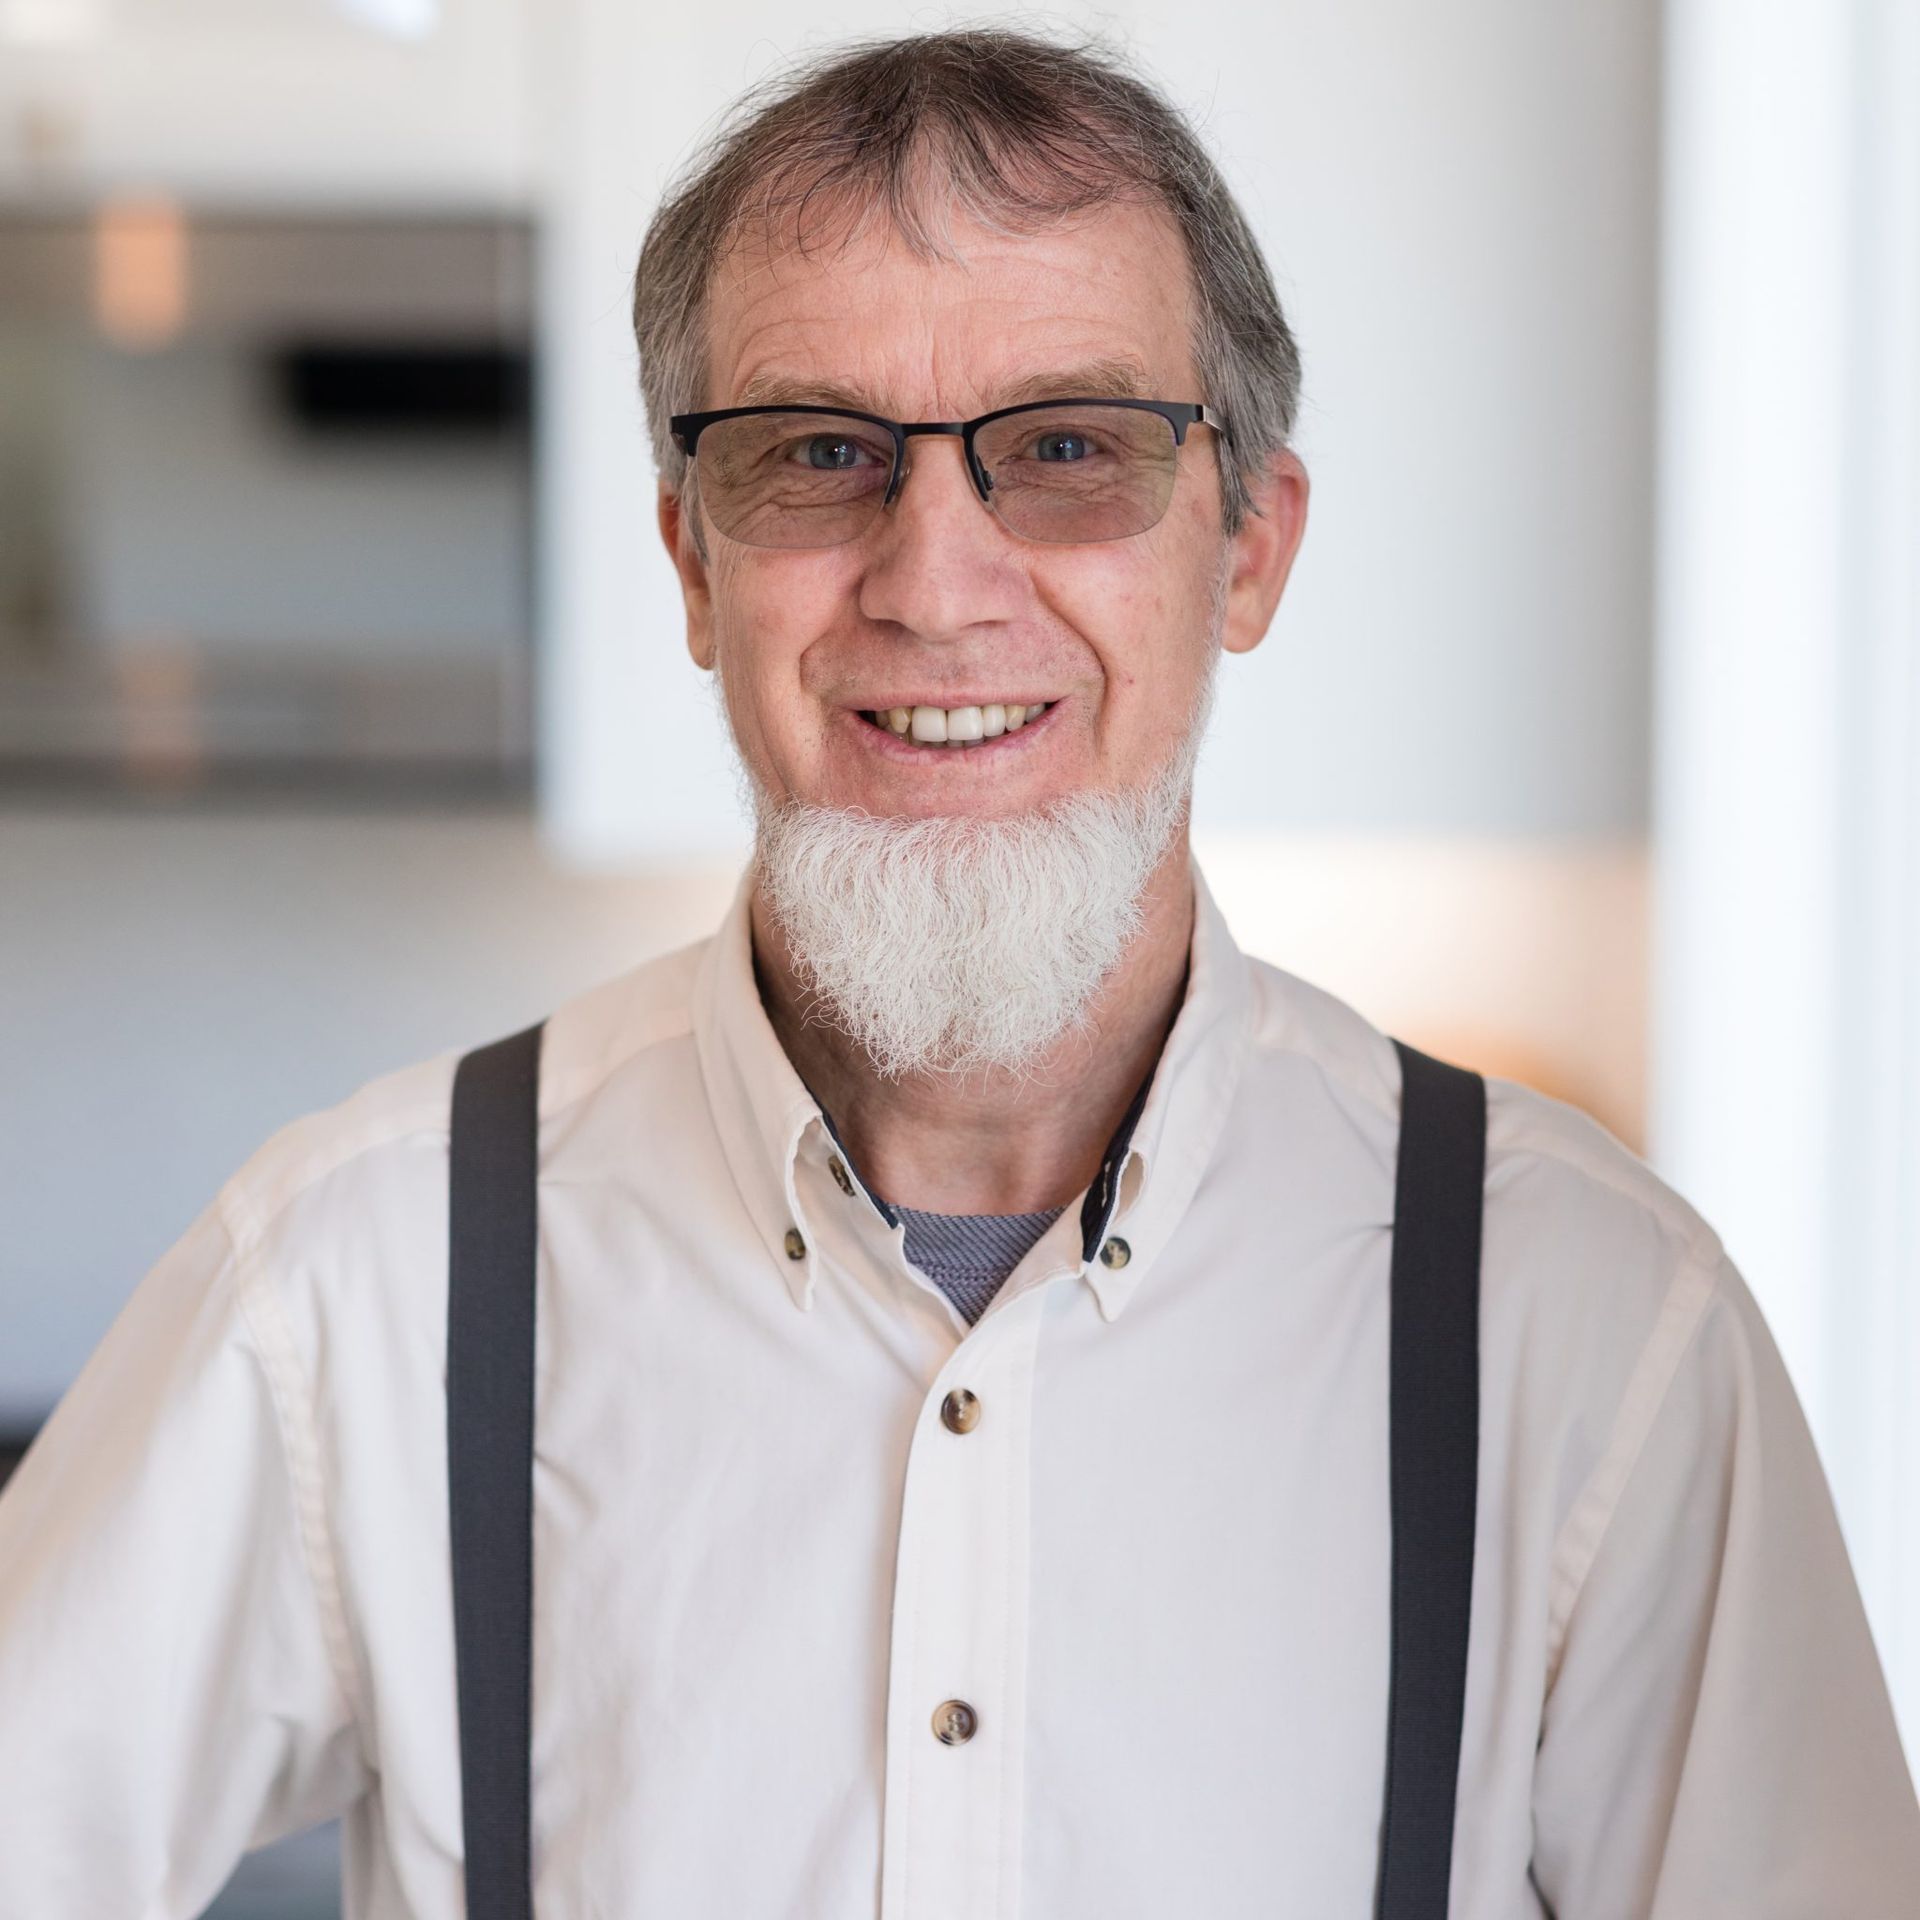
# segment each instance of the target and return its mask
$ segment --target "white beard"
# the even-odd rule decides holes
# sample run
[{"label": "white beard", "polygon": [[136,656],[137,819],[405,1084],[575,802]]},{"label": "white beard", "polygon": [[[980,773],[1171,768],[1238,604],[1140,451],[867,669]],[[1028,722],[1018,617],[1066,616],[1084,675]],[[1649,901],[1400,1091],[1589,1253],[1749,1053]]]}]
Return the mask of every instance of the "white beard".
[{"label": "white beard", "polygon": [[765,901],[807,996],[804,1018],[840,1031],[861,1048],[877,1076],[962,1075],[990,1069],[1028,1080],[1042,1054],[1085,1023],[1096,996],[1144,925],[1143,891],[1187,817],[1193,775],[1210,712],[1219,657],[1216,645],[1182,738],[1164,764],[1142,788],[1074,793],[1025,814],[996,819],[956,816],[896,818],[770,799],[748,779],[756,830],[755,867]]}]

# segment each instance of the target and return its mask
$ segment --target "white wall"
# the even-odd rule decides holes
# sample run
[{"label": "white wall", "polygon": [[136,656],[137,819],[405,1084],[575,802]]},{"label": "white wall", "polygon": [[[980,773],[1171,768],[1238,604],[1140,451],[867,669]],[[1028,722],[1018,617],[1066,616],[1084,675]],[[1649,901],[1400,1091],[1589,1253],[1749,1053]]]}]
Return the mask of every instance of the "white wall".
[{"label": "white wall", "polygon": [[1659,1162],[1714,1222],[1764,1308],[1819,1445],[1909,1748],[1920,1755],[1920,941],[1920,226],[1920,11],[1918,0],[1789,0],[1757,11],[1736,0],[1674,0],[1668,101],[1669,205],[1663,370],[1654,1143]]},{"label": "white wall", "polygon": [[[1306,361],[1301,449],[1315,481],[1309,531],[1273,633],[1255,655],[1227,662],[1217,744],[1199,795],[1199,820],[1213,827],[1589,835],[1637,833],[1645,823],[1658,42],[1655,0],[1548,9],[1528,0],[1371,0],[1365,5],[1147,0],[1126,9],[1061,8],[1044,18],[1115,25],[1204,125],[1265,244]],[[685,652],[676,587],[657,539],[626,307],[634,254],[669,173],[721,105],[785,56],[846,34],[947,24],[941,9],[742,0],[719,16],[605,0],[567,0],[544,47],[543,86],[570,108],[547,155],[550,422],[548,817],[569,858],[616,863],[711,841],[733,816],[717,720]]]}]

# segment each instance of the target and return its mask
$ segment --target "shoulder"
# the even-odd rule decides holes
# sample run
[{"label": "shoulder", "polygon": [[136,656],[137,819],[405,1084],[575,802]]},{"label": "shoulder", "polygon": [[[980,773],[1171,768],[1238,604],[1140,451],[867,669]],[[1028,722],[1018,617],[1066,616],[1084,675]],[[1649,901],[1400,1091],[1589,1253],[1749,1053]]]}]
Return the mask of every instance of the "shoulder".
[{"label": "shoulder", "polygon": [[[1695,1207],[1635,1151],[1584,1110],[1517,1081],[1487,1074],[1487,1131],[1483,1221],[1483,1296],[1487,1313],[1546,1314],[1574,1339],[1598,1339],[1621,1367],[1654,1332],[1677,1287],[1690,1298],[1724,1274],[1727,1265],[1718,1235]],[[1251,1073],[1306,1075],[1328,1109],[1338,1111],[1372,1162],[1378,1190],[1390,1197],[1400,1118],[1401,1074],[1393,1037],[1336,995],[1260,960],[1252,960]]]},{"label": "shoulder", "polygon": [[[1728,1443],[1757,1378],[1769,1384],[1774,1409],[1792,1409],[1792,1397],[1761,1311],[1714,1229],[1690,1202],[1625,1143],[1582,1109],[1518,1082],[1489,1074],[1480,1303],[1482,1403],[1495,1405],[1514,1458],[1490,1462],[1488,1472],[1538,1475],[1557,1544],[1556,1591],[1562,1614],[1654,1423],[1663,1416],[1696,1421],[1701,1459]],[[1265,963],[1255,962],[1251,1073],[1295,1076],[1289,1098],[1301,1100],[1300,1077],[1362,1156],[1383,1231],[1391,1229],[1402,1076],[1392,1037],[1338,997]]]},{"label": "shoulder", "polygon": [[[296,1245],[304,1251],[429,1225],[436,1234],[444,1230],[444,1191],[454,1075],[464,1054],[504,1035],[482,1034],[368,1080],[339,1102],[296,1119],[269,1136],[223,1184],[214,1205],[243,1261],[266,1247]],[[540,1108],[543,1129],[592,1098],[610,1080],[691,1032],[693,981],[710,936],[656,957],[573,995],[552,1009],[543,1021]]]}]

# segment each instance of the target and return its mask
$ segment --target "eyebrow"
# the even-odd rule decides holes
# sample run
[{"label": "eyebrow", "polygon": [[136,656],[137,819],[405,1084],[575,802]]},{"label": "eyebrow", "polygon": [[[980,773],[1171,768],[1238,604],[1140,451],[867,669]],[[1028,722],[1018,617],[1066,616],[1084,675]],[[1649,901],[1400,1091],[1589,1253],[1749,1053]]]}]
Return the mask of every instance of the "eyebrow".
[{"label": "eyebrow", "polygon": [[[1106,356],[1068,368],[1038,370],[1015,379],[1003,389],[998,405],[1007,406],[1056,397],[1117,398],[1148,398],[1146,368],[1131,356]],[[883,410],[851,387],[765,368],[749,377],[731,406],[803,406],[811,404],[880,414]]]}]

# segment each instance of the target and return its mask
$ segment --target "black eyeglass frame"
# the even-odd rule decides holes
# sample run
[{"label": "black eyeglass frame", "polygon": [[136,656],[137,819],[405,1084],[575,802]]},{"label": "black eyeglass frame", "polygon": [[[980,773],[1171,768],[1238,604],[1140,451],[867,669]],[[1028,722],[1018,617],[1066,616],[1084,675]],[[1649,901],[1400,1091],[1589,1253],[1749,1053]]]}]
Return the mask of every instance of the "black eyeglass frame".
[{"label": "black eyeglass frame", "polygon": [[916,435],[960,436],[969,477],[982,503],[990,505],[993,478],[981,464],[975,450],[975,433],[990,423],[1011,415],[1077,406],[1120,407],[1156,413],[1171,425],[1176,448],[1184,446],[1187,429],[1194,424],[1207,425],[1225,440],[1226,428],[1217,411],[1205,403],[1186,403],[1108,396],[1069,396],[1002,407],[969,420],[904,423],[864,411],[837,406],[789,404],[743,406],[670,416],[669,427],[676,444],[688,458],[695,458],[699,436],[715,422],[752,415],[793,414],[855,419],[889,431],[895,449],[887,487],[875,514],[890,506],[904,483],[908,437]]}]

